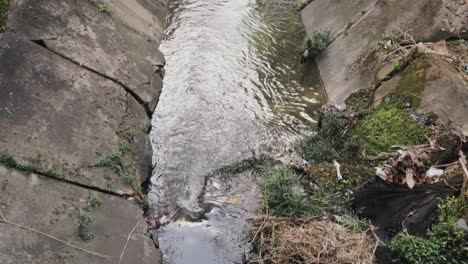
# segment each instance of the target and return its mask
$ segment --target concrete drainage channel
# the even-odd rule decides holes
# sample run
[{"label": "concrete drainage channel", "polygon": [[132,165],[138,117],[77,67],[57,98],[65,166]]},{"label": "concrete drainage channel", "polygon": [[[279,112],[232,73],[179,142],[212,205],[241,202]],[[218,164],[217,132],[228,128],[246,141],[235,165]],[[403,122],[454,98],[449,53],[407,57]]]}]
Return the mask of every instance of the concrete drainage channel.
[{"label": "concrete drainage channel", "polygon": [[[297,44],[303,41],[305,33],[300,22],[294,1],[255,2],[251,1],[172,1],[170,23],[163,46],[169,61],[166,87],[159,103],[166,62],[158,46],[166,25],[167,2],[161,1],[95,0],[84,1],[13,0],[0,2],[0,119],[2,126],[0,133],[0,263],[158,263],[163,260],[158,245],[165,251],[167,263],[240,263],[248,244],[246,219],[257,210],[259,190],[253,170],[230,172],[220,169],[259,153],[264,145],[270,145],[278,153],[282,153],[304,134],[308,126],[315,122],[314,112],[324,100],[319,84],[313,67],[298,64]],[[151,227],[164,216],[171,221],[157,232],[159,241],[148,233],[147,221]],[[143,194],[142,183],[147,183],[153,170],[149,200]],[[148,134],[153,118],[152,136],[155,166],[152,171],[152,148]],[[144,219],[142,207],[149,206],[148,219]]]},{"label": "concrete drainage channel", "polygon": [[260,190],[255,173],[249,168],[231,173],[229,168],[264,151],[277,153],[278,157],[290,150],[296,141],[304,136],[316,119],[316,112],[325,99],[313,64],[300,64],[301,48],[297,45],[304,42],[305,34],[297,9],[296,1],[285,0],[263,1],[181,1],[175,0],[170,3],[168,25],[161,47],[167,59],[165,85],[153,118],[153,128],[151,135],[154,151],[154,168],[151,188],[148,195],[150,206],[149,214],[161,226],[156,232],[166,263],[244,263],[249,251],[249,229],[246,219],[253,216],[261,205],[259,200]]}]

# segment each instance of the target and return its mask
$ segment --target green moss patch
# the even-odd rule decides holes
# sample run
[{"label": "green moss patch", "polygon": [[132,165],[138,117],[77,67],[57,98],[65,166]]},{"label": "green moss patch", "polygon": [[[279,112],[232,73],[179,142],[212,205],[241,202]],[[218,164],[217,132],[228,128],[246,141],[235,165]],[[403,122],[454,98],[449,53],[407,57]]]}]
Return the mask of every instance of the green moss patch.
[{"label": "green moss patch", "polygon": [[307,172],[310,180],[314,181],[319,187],[323,188],[328,191],[334,192],[344,192],[363,183],[366,179],[374,173],[374,168],[368,166],[362,165],[353,165],[343,164],[340,169],[343,179],[338,180],[337,175],[337,171],[335,165],[330,163],[322,163],[320,164],[312,165],[309,167]]},{"label": "green moss patch", "polygon": [[374,150],[378,152],[382,152],[389,151],[392,145],[403,145],[408,146],[421,144],[426,140],[426,136],[430,134],[431,130],[422,124],[411,119],[408,112],[399,108],[395,105],[383,105],[371,112],[361,120],[353,130],[353,137],[365,140],[365,148],[369,150]]},{"label": "green moss patch", "polygon": [[353,93],[346,99],[345,103],[348,110],[354,112],[360,112],[369,109],[369,108],[373,101],[373,97],[374,93],[373,89],[372,89],[368,87],[367,88],[363,88]]},{"label": "green moss patch", "polygon": [[431,56],[424,56],[420,57],[418,61],[412,64],[403,72],[402,77],[397,88],[390,96],[393,102],[397,103],[401,106],[405,106],[408,105],[413,108],[419,107],[421,103],[421,99],[420,97],[425,87],[427,79],[427,71],[431,66]]},{"label": "green moss patch", "polygon": [[6,30],[7,26],[8,10],[9,10],[10,0],[0,0],[0,33],[4,32]]}]

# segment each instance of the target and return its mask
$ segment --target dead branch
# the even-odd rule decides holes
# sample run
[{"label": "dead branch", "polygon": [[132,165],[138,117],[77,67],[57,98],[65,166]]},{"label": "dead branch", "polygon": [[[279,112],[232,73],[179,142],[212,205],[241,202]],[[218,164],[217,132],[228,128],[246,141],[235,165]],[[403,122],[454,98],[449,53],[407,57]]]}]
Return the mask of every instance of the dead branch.
[{"label": "dead branch", "polygon": [[464,172],[464,178],[460,196],[462,202],[465,201],[467,183],[468,179],[468,171],[467,167],[466,158],[461,150],[459,153],[460,157],[459,160]]},{"label": "dead branch", "polygon": [[131,237],[131,236],[135,230],[136,229],[143,219],[140,219],[136,224],[128,235],[126,242],[122,250],[119,261],[119,264],[121,264],[123,257],[129,241]]}]

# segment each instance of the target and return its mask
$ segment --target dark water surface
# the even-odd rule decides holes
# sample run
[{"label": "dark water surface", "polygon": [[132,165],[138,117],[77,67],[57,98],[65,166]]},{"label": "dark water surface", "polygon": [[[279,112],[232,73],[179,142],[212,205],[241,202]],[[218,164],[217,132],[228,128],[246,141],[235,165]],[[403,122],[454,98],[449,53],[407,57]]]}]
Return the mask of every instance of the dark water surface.
[{"label": "dark water surface", "polygon": [[[310,130],[310,126],[315,123],[317,110],[325,99],[313,65],[300,65],[300,52],[305,36],[297,11],[297,3],[293,0],[172,0],[170,6],[169,26],[161,47],[167,59],[164,89],[154,116],[151,136],[154,150],[154,169],[149,197],[153,215],[160,217],[164,215],[174,221],[160,230],[160,241],[167,263],[240,263],[245,240],[246,225],[244,219],[252,215],[258,207],[258,189],[254,178],[239,174],[228,180],[213,175],[208,179],[207,175],[215,170],[252,156],[253,152],[267,149],[276,153],[282,153]],[[211,210],[206,211],[206,204],[215,204]]]}]

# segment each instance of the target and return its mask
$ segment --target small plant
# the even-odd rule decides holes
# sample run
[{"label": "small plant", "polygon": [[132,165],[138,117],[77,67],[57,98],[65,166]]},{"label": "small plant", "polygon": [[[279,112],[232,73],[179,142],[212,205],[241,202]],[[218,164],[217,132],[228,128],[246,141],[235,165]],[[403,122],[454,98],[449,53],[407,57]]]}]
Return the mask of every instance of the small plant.
[{"label": "small plant", "polygon": [[346,214],[337,221],[341,224],[347,229],[352,232],[355,233],[360,233],[365,232],[366,228],[368,227],[368,223],[361,219],[355,215],[351,214]]},{"label": "small plant", "polygon": [[135,28],[134,28],[126,22],[124,20],[120,19],[119,18],[120,23],[126,28],[133,32],[137,32]]},{"label": "small plant", "polygon": [[89,226],[92,222],[91,211],[96,208],[100,205],[102,204],[102,200],[96,196],[92,195],[90,195],[86,203],[83,207],[79,208],[77,213],[78,233],[79,237],[83,240],[89,240],[94,238],[94,236],[90,233],[89,228]]},{"label": "small plant", "polygon": [[64,176],[63,174],[54,168],[52,164],[49,164],[43,172],[45,176],[46,176],[58,179],[62,179]]},{"label": "small plant", "polygon": [[123,133],[123,137],[124,137],[126,141],[130,142],[134,140],[135,136],[135,131],[134,133],[133,129],[128,129]]},{"label": "small plant", "polygon": [[87,202],[87,208],[89,209],[93,209],[97,207],[102,204],[102,200],[96,196],[92,195],[93,196],[90,196]]},{"label": "small plant", "polygon": [[300,144],[299,149],[304,159],[308,161],[317,163],[326,162],[332,163],[335,159],[340,162],[347,161],[352,161],[356,159],[360,150],[360,145],[359,141],[352,138],[349,132],[349,128],[346,119],[339,114],[333,113],[323,117],[321,127],[318,133],[307,138]]},{"label": "small plant", "polygon": [[353,27],[353,22],[348,22],[344,31],[344,33],[347,37],[349,29],[351,29],[352,25]]},{"label": "small plant", "polygon": [[99,12],[104,13],[108,15],[112,16],[112,10],[106,5],[96,0],[89,0],[92,4],[96,6],[99,11]]},{"label": "small plant", "polygon": [[123,180],[123,183],[128,186],[133,186],[135,180],[133,175],[128,174],[126,175],[125,176]]},{"label": "small plant", "polygon": [[9,151],[10,150],[6,150],[1,152],[0,153],[0,164],[2,164],[8,167],[16,167],[17,164],[15,158],[14,154]]},{"label": "small plant", "polygon": [[17,165],[17,167],[18,169],[23,171],[27,173],[32,173],[36,171],[36,169],[37,169],[35,164],[30,163],[26,163],[26,164]]},{"label": "small plant", "polygon": [[122,156],[122,152],[113,152],[108,154],[100,160],[97,164],[97,166],[102,167],[107,167],[119,170],[121,168]]},{"label": "small plant", "polygon": [[7,28],[7,22],[10,0],[0,0],[0,33],[4,32]]},{"label": "small plant", "polygon": [[270,213],[277,216],[298,216],[315,215],[321,212],[315,207],[311,201],[301,189],[299,178],[294,172],[286,168],[280,168],[272,171],[265,179],[264,198],[270,210]]},{"label": "small plant", "polygon": [[144,36],[146,41],[150,43],[155,43],[155,41],[151,36],[147,35]]},{"label": "small plant", "polygon": [[449,197],[439,202],[438,211],[438,217],[437,221],[429,232],[426,239],[412,236],[404,232],[397,235],[392,241],[391,246],[392,250],[396,252],[410,264],[417,264],[422,263],[426,264],[447,263],[464,263],[468,257],[468,245],[464,238],[464,231],[455,229],[455,223],[462,215],[463,211],[467,206],[456,198]]},{"label": "small plant", "polygon": [[141,126],[141,132],[145,133],[149,133],[151,130],[152,126],[151,122],[144,122]]},{"label": "small plant", "polygon": [[327,47],[330,43],[331,39],[331,34],[330,30],[323,30],[313,33],[312,37],[307,41],[308,51],[308,56],[310,57],[314,57],[318,56],[323,53],[323,52]]},{"label": "small plant", "polygon": [[92,222],[92,219],[90,215],[87,211],[83,209],[79,209],[78,212],[77,218],[78,226],[78,233],[79,237],[83,240],[89,240],[93,238],[93,236],[89,231],[89,226]]}]

